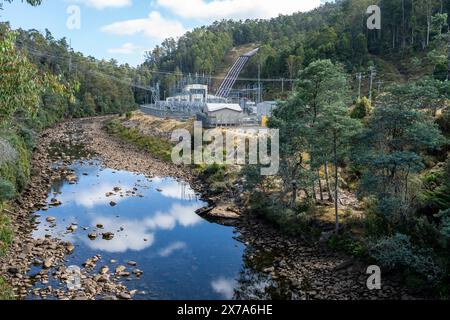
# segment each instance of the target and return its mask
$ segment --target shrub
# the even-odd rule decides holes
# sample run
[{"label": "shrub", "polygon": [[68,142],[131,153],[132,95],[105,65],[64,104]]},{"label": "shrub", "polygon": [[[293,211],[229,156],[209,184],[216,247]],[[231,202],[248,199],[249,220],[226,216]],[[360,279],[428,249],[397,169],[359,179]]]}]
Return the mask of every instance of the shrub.
[{"label": "shrub", "polygon": [[1,276],[0,278],[0,300],[13,300],[14,297],[12,289],[10,287]]},{"label": "shrub", "polygon": [[17,153],[11,145],[7,140],[0,137],[0,165],[7,162],[15,161],[17,157]]},{"label": "shrub", "polygon": [[441,220],[440,225],[440,233],[447,243],[450,239],[450,209],[446,209],[448,210],[442,211],[440,212],[438,216]]},{"label": "shrub", "polygon": [[125,119],[129,119],[128,120],[132,118],[133,113],[131,112],[126,112],[125,117],[127,118]]},{"label": "shrub", "polygon": [[448,108],[444,110],[442,114],[437,120],[437,122],[441,130],[446,134],[450,134],[450,108]]},{"label": "shrub", "polygon": [[419,275],[425,279],[430,283],[435,283],[443,276],[443,271],[441,267],[437,265],[430,250],[420,249],[413,245],[409,236],[398,233],[395,235],[382,238],[369,244],[369,255],[377,261],[382,266],[389,270],[405,270]]},{"label": "shrub", "polygon": [[4,254],[6,251],[8,245],[12,242],[13,238],[13,233],[11,229],[10,222],[9,218],[7,216],[3,215],[0,212],[0,256]]},{"label": "shrub", "polygon": [[12,199],[15,196],[16,192],[15,186],[10,182],[1,178],[0,179],[0,201],[4,201]]},{"label": "shrub", "polygon": [[362,98],[357,100],[353,109],[351,112],[350,116],[355,119],[363,119],[370,115],[372,113],[373,109],[373,108],[370,101],[365,97]]},{"label": "shrub", "polygon": [[33,150],[35,145],[35,138],[36,134],[33,130],[23,127],[21,127],[19,131],[19,136],[22,137],[23,140],[28,150]]}]

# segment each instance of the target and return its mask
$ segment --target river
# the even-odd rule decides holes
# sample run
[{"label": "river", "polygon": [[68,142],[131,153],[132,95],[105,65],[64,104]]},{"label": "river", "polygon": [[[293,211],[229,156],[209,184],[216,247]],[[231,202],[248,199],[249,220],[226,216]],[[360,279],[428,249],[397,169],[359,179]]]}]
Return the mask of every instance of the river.
[{"label": "river", "polygon": [[[74,252],[67,257],[67,266],[76,266],[81,268],[86,260],[95,256],[100,256],[95,272],[106,266],[112,271],[120,265],[126,266],[130,276],[118,278],[131,290],[136,290],[135,299],[207,299],[266,298],[265,289],[273,284],[269,277],[262,273],[255,276],[252,266],[245,262],[245,256],[250,251],[240,242],[235,240],[236,232],[234,228],[208,222],[194,212],[205,205],[187,183],[168,177],[148,178],[144,175],[102,167],[100,160],[85,162],[77,162],[69,167],[77,178],[77,181],[60,180],[54,181],[48,196],[48,202],[58,204],[37,212],[39,224],[33,234],[35,238],[51,237],[71,242],[75,247]],[[48,283],[40,283],[35,286],[51,285],[62,286],[55,279],[50,278]],[[31,277],[40,271],[42,267],[33,267],[30,272]],[[109,240],[103,239],[102,234],[108,234],[114,238]],[[244,279],[251,277],[251,284]],[[38,298],[30,295],[30,299]],[[249,294],[248,286],[252,287]]]}]

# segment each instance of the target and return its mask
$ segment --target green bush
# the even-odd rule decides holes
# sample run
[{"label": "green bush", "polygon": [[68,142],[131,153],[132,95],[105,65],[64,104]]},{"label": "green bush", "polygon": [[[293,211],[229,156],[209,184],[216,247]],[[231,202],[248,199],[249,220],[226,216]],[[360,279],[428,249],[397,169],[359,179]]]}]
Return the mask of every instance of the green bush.
[{"label": "green bush", "polygon": [[362,98],[357,100],[353,109],[351,112],[350,116],[355,119],[363,119],[370,115],[372,113],[373,109],[373,108],[370,101],[365,97]]},{"label": "green bush", "polygon": [[30,158],[31,152],[27,147],[26,143],[22,137],[14,133],[10,133],[4,138],[14,149],[17,155],[14,160],[5,162],[0,164],[0,178],[11,183],[14,187],[17,192],[22,192],[25,188],[27,184],[30,174]]},{"label": "green bush", "polygon": [[16,189],[14,185],[10,182],[1,178],[0,179],[0,202],[6,201],[7,200],[11,200],[16,194]]},{"label": "green bush", "polygon": [[352,256],[359,257],[365,257],[367,253],[367,247],[361,242],[348,235],[333,235],[329,240],[328,244],[330,248],[335,249],[341,250],[346,253]]},{"label": "green bush", "polygon": [[28,150],[33,150],[35,146],[36,133],[32,130],[28,128],[24,127],[21,127],[19,130],[19,135],[23,140]]},{"label": "green bush", "polygon": [[253,191],[251,195],[250,204],[250,211],[276,226],[286,234],[293,235],[305,234],[315,236],[317,231],[313,227],[313,219],[311,214],[309,214],[313,207],[308,203],[304,203],[295,208],[290,208],[282,206],[277,194],[269,195],[269,196],[261,192],[257,192]]},{"label": "green bush", "polygon": [[12,243],[13,237],[13,233],[11,229],[10,220],[8,217],[0,213],[0,256],[4,254],[5,254],[8,245]]},{"label": "green bush", "polygon": [[369,244],[369,255],[377,261],[380,265],[388,270],[403,270],[423,277],[428,283],[435,284],[440,280],[443,275],[443,268],[437,264],[431,250],[423,249],[416,247],[411,241],[410,236],[398,233],[395,235],[382,238]]},{"label": "green bush", "polygon": [[446,243],[447,247],[450,240],[450,209],[446,209],[448,210],[442,211],[439,213],[438,217],[441,220],[439,228],[440,233]]},{"label": "green bush", "polygon": [[5,281],[1,276],[0,278],[0,300],[13,300],[14,298],[13,292],[11,288]]}]

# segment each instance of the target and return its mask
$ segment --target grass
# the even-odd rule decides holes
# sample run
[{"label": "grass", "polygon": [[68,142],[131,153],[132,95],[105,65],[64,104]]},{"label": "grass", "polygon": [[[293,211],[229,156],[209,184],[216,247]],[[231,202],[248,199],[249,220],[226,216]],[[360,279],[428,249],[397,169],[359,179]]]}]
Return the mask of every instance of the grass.
[{"label": "grass", "polygon": [[[12,241],[13,237],[13,233],[11,229],[10,219],[5,215],[2,212],[6,205],[0,202],[0,256],[5,254],[9,245]],[[12,291],[9,285],[5,281],[1,276],[0,278],[0,300],[12,300],[14,296]]]},{"label": "grass", "polygon": [[0,300],[13,300],[14,298],[13,292],[11,288],[1,276],[0,279]]},{"label": "grass", "polygon": [[0,203],[0,256],[4,255],[6,252],[7,248],[12,241],[13,237],[13,233],[11,229],[11,223],[9,217],[1,213],[2,209],[2,205]]},{"label": "grass", "polygon": [[171,161],[171,156],[173,145],[169,142],[161,138],[142,134],[138,129],[134,129],[126,127],[117,120],[111,120],[107,125],[107,129],[109,133],[116,135],[127,141],[131,142],[149,153],[156,158],[166,161]]}]

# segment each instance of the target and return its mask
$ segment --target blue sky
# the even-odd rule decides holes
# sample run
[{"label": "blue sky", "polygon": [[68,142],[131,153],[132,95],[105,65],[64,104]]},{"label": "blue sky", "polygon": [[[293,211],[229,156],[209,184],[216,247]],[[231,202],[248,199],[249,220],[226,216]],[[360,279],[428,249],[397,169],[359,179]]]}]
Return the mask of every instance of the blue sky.
[{"label": "blue sky", "polygon": [[[269,18],[284,14],[289,14],[299,11],[307,11],[319,5],[322,0],[167,0],[43,0],[43,4],[38,7],[32,7],[17,0],[13,4],[4,4],[4,10],[0,12],[0,21],[10,21],[13,28],[35,29],[42,31],[49,29],[56,38],[66,37],[71,40],[73,49],[103,60],[113,58],[122,63],[128,63],[134,66],[144,61],[144,52],[151,49],[167,37],[179,37],[187,31],[199,26],[211,23],[215,20],[226,19]],[[78,16],[80,24],[77,29]],[[72,27],[67,26],[68,22]]]}]

